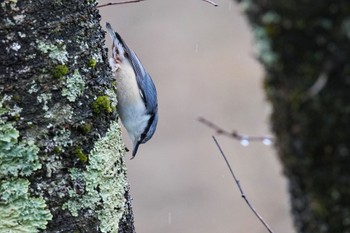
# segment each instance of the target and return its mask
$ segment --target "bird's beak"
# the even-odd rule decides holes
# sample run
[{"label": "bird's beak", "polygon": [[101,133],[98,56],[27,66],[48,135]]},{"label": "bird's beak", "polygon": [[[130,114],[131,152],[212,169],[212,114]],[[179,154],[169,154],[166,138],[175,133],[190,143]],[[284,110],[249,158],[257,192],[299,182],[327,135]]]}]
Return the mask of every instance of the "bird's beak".
[{"label": "bird's beak", "polygon": [[138,142],[136,142],[136,144],[134,146],[131,159],[130,160],[134,159],[134,157],[135,157],[140,143]]}]

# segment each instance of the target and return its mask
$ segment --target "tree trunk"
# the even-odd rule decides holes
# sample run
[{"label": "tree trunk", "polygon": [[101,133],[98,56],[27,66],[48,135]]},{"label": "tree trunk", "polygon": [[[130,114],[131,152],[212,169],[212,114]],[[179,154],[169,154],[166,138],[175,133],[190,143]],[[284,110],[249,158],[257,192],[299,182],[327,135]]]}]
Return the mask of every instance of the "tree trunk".
[{"label": "tree trunk", "polygon": [[276,144],[289,183],[292,211],[296,228],[300,232],[327,232],[331,233],[340,232],[350,232],[350,90],[350,68],[348,60],[350,56],[350,2],[345,0],[334,1],[282,0],[241,0],[240,3],[249,19],[256,39],[259,59],[264,66],[266,71],[265,88],[268,98],[272,104],[273,110],[271,118],[273,130],[277,137]]},{"label": "tree trunk", "polygon": [[126,176],[126,169],[123,159],[125,150],[121,137],[120,127],[117,121],[115,88],[108,65],[106,52],[104,48],[104,34],[99,24],[100,17],[94,0],[80,1],[69,0],[63,1],[41,0],[34,1],[12,0],[1,1],[0,16],[0,91],[0,232],[135,232]]}]

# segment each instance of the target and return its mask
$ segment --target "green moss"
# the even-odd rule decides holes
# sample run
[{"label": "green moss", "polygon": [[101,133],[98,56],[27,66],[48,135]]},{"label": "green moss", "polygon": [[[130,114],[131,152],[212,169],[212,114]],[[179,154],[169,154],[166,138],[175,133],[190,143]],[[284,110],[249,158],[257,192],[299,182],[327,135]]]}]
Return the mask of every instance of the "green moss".
[{"label": "green moss", "polygon": [[88,67],[93,68],[95,68],[97,63],[95,59],[90,59],[88,63]]},{"label": "green moss", "polygon": [[265,29],[267,35],[271,38],[273,38],[279,34],[280,33],[280,29],[278,25],[274,24],[270,23],[272,24],[266,24],[264,28],[264,31]]},{"label": "green moss", "polygon": [[88,158],[88,157],[83,151],[81,148],[77,148],[75,149],[74,150],[74,154],[83,162],[87,162]]},{"label": "green moss", "polygon": [[20,95],[19,94],[15,94],[15,96],[14,94],[12,100],[16,102],[19,102],[20,100]]},{"label": "green moss", "polygon": [[327,218],[327,215],[329,215],[329,210],[327,207],[328,204],[326,203],[330,203],[332,202],[332,198],[328,198],[331,196],[325,195],[327,196],[326,199],[323,195],[319,195],[319,194],[315,192],[311,195],[312,197],[310,204],[310,208],[312,211],[314,215],[321,219],[323,218]]},{"label": "green moss", "polygon": [[8,119],[10,119],[17,122],[18,121],[20,120],[20,115],[18,114],[16,115],[15,115],[10,118]]},{"label": "green moss", "polygon": [[53,153],[57,154],[62,153],[62,149],[58,146],[55,146],[53,149]]},{"label": "green moss", "polygon": [[111,113],[113,110],[111,106],[111,103],[109,97],[105,95],[106,96],[99,96],[92,104],[92,108],[93,112],[97,114],[101,114],[103,112],[107,113]]},{"label": "green moss", "polygon": [[89,209],[96,212],[100,223],[100,232],[118,232],[118,224],[123,215],[124,211],[125,198],[124,196],[127,183],[126,176],[126,168],[122,158],[124,152],[124,148],[120,131],[120,127],[116,122],[112,122],[110,128],[104,137],[100,138],[95,144],[93,149],[89,154],[89,164],[87,165],[85,170],[74,168],[70,170],[70,175],[73,183],[80,183],[84,180],[85,188],[85,192],[83,195],[79,195],[72,190],[69,193],[71,198],[63,207],[69,210],[73,216],[77,216],[80,209]]},{"label": "green moss", "polygon": [[54,78],[58,79],[62,77],[67,74],[68,74],[69,71],[67,66],[65,65],[58,65],[53,69],[52,74]]},{"label": "green moss", "polygon": [[92,124],[90,123],[86,123],[82,125],[81,128],[83,132],[83,133],[87,134],[87,133],[91,132],[92,128]]},{"label": "green moss", "polygon": [[73,102],[84,93],[85,87],[85,82],[78,70],[75,70],[73,74],[67,77],[64,83],[65,87],[62,91],[62,96],[65,96],[71,102]]}]

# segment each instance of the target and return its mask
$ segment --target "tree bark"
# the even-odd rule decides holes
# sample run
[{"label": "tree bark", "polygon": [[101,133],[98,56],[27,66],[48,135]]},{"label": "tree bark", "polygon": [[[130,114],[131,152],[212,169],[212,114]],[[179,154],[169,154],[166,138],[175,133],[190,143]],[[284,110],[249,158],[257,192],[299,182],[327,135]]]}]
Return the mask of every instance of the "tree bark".
[{"label": "tree bark", "polygon": [[292,210],[295,226],[298,232],[350,232],[350,114],[350,68],[348,60],[350,56],[350,2],[343,0],[338,1],[278,0],[244,0],[239,1],[247,16],[252,27],[256,40],[258,58],[265,67],[265,90],[273,108],[271,119],[273,131],[277,136],[276,145],[286,175],[288,179]]},{"label": "tree bark", "polygon": [[104,34],[99,24],[100,17],[94,0],[80,1],[69,0],[63,1],[41,0],[34,1],[12,0],[5,0],[1,3],[0,14],[0,91],[0,232],[135,232],[126,175],[126,169],[123,159],[125,151],[121,136],[120,127],[117,121],[115,87],[108,65],[106,51],[103,47],[104,43]]}]

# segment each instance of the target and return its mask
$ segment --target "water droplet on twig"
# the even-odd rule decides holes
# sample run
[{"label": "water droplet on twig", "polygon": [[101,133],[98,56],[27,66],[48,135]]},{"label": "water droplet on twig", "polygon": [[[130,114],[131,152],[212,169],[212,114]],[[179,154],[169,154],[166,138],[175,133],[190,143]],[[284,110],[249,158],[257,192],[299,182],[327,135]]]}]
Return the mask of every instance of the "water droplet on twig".
[{"label": "water droplet on twig", "polygon": [[249,141],[247,138],[242,138],[240,141],[240,143],[241,145],[246,147],[247,146],[248,146],[250,142]]},{"label": "water droplet on twig", "polygon": [[264,138],[266,139],[263,139],[262,143],[265,145],[270,146],[272,144],[272,140],[268,138]]}]

